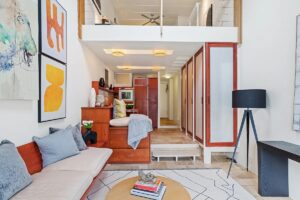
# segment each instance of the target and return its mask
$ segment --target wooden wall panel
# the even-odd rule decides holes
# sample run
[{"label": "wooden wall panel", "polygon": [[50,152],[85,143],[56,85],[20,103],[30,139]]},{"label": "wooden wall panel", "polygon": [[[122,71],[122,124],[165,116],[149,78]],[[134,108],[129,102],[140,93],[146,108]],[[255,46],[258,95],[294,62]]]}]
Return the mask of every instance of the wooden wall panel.
[{"label": "wooden wall panel", "polygon": [[181,98],[181,125],[183,130],[186,130],[187,114],[187,68],[185,65],[182,69],[182,71],[181,78],[182,76],[181,83],[182,88],[181,91],[182,91]]},{"label": "wooden wall panel", "polygon": [[187,65],[187,132],[191,135],[193,135],[193,129],[194,117],[193,119],[194,103],[193,95],[194,91],[193,89],[194,83],[193,84],[194,79],[193,64],[193,59],[194,58],[190,59]]}]

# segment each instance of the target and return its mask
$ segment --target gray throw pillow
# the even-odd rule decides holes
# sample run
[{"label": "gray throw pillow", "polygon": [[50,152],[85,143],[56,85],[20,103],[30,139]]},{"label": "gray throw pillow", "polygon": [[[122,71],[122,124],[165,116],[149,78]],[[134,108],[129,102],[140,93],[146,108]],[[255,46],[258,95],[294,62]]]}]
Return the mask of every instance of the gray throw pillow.
[{"label": "gray throw pillow", "polygon": [[83,139],[80,129],[80,123],[77,124],[77,125],[73,127],[74,126],[69,125],[66,129],[62,129],[50,127],[49,130],[49,132],[50,134],[57,133],[60,131],[66,130],[67,129],[71,129],[73,134],[74,139],[78,148],[80,151],[88,149],[87,148],[87,147]]},{"label": "gray throw pillow", "polygon": [[9,199],[18,192],[24,188],[32,182],[32,179],[29,173],[23,160],[19,154],[14,144],[9,141],[5,140],[0,143],[0,198],[1,200],[5,200]]},{"label": "gray throw pillow", "polygon": [[79,151],[73,137],[72,130],[70,129],[66,129],[53,134],[49,135],[42,138],[37,137],[33,137],[33,139],[37,144],[41,153],[43,162],[43,167],[45,167],[68,157],[73,156],[79,154]]}]

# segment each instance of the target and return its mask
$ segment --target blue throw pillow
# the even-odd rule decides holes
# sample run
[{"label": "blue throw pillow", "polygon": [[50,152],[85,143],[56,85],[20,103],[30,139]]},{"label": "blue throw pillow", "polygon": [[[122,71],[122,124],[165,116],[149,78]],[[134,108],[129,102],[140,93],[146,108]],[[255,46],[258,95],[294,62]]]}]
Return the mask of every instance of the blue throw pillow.
[{"label": "blue throw pillow", "polygon": [[51,134],[56,133],[60,133],[58,132],[63,131],[67,129],[71,129],[73,134],[74,139],[78,148],[80,151],[88,149],[87,148],[87,146],[84,141],[80,130],[80,123],[77,124],[77,125],[73,127],[74,126],[69,125],[66,129],[62,129],[50,127],[49,129],[49,133]]},{"label": "blue throw pillow", "polygon": [[42,138],[37,137],[33,137],[33,139],[37,144],[41,153],[43,162],[43,167],[45,167],[49,165],[59,161],[65,158],[79,154],[79,151],[73,137],[72,130],[70,129],[66,129],[64,130],[59,132],[55,134],[52,134]]},{"label": "blue throw pillow", "polygon": [[29,173],[23,160],[19,154],[14,144],[6,140],[5,140],[0,143],[0,198],[1,200],[5,200],[9,199],[18,192],[24,188],[32,182],[32,179]]}]

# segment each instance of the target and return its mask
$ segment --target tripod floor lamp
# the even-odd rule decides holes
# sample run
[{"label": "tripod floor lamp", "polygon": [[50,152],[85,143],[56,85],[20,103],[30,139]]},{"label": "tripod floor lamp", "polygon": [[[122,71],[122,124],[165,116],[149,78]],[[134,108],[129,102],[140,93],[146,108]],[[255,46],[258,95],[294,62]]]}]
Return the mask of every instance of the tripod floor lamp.
[{"label": "tripod floor lamp", "polygon": [[244,112],[238,135],[237,141],[232,157],[229,170],[228,173],[227,178],[229,177],[232,166],[236,152],[241,136],[243,132],[243,128],[246,120],[247,143],[247,172],[248,170],[249,148],[250,125],[251,122],[251,124],[256,142],[258,141],[258,137],[251,108],[266,108],[266,90],[258,89],[250,89],[248,90],[237,90],[232,92],[232,107],[235,108],[245,108]]}]

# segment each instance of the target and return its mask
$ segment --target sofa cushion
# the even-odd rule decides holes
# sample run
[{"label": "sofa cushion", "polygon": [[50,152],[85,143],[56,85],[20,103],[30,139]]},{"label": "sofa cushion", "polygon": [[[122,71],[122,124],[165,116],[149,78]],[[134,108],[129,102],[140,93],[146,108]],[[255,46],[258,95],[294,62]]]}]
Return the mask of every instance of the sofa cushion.
[{"label": "sofa cushion", "polygon": [[116,127],[127,127],[129,123],[130,117],[126,117],[122,118],[119,118],[110,120],[110,125]]},{"label": "sofa cushion", "polygon": [[43,168],[44,167],[68,157],[79,154],[79,151],[73,137],[72,130],[70,129],[66,129],[62,132],[61,132],[54,134],[49,135],[42,138],[37,137],[33,137],[33,139],[37,144],[42,155],[43,164]]},{"label": "sofa cushion", "polygon": [[80,129],[80,123],[78,123],[78,124],[74,126],[70,125],[65,129],[62,129],[50,127],[49,129],[49,133],[51,134],[56,133],[60,133],[61,131],[65,131],[67,129],[71,129],[73,134],[74,139],[79,150],[81,151],[87,149],[87,147],[83,139]]},{"label": "sofa cushion", "polygon": [[124,100],[122,100],[114,99],[113,110],[113,118],[121,118],[126,117],[126,102],[125,104]]},{"label": "sofa cushion", "polygon": [[59,162],[52,164],[42,170],[45,171],[52,171],[65,170],[80,171],[89,172],[93,177],[97,176],[111,155],[112,154],[112,150],[111,149],[103,148],[97,148],[89,147],[88,149],[83,151],[78,155],[64,159]]},{"label": "sofa cushion", "polygon": [[90,174],[86,172],[82,172],[78,173],[77,171],[48,171],[46,172],[41,172],[33,175],[33,180],[32,184],[27,187],[14,196],[11,200],[77,200],[81,198],[92,182],[94,178]]},{"label": "sofa cushion", "polygon": [[24,162],[18,152],[14,144],[6,140],[0,143],[0,199],[2,200],[6,200],[21,190],[32,182],[32,179],[28,171]]}]

